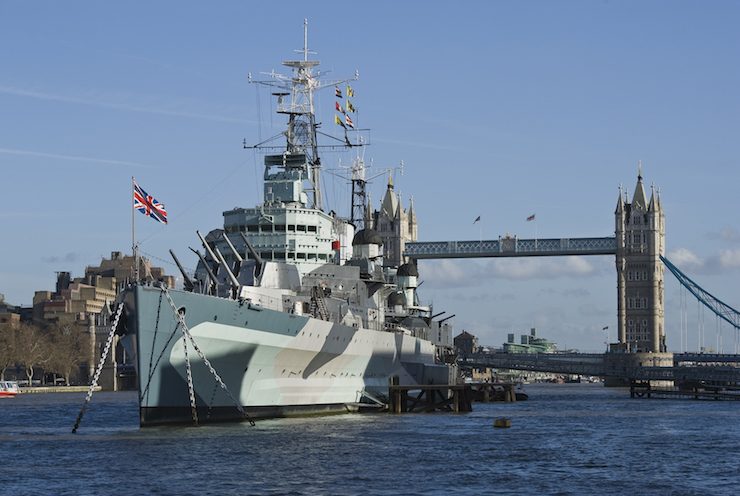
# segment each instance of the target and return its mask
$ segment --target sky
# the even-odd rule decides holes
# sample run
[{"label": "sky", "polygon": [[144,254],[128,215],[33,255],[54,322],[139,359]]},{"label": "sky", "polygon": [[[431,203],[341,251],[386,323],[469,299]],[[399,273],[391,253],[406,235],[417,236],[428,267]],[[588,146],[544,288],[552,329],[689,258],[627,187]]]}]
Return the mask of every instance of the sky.
[{"label": "sky", "polygon": [[[172,248],[187,268],[195,268],[196,229],[204,233],[222,226],[222,211],[262,203],[261,157],[243,148],[279,133],[282,123],[268,90],[247,82],[273,70],[287,74],[280,61],[296,59],[303,44],[303,21],[308,18],[308,45],[330,78],[353,78],[358,127],[370,129],[364,159],[378,173],[395,167],[392,179],[406,209],[413,196],[420,241],[496,239],[500,236],[559,238],[612,236],[620,184],[634,192],[640,160],[648,195],[652,184],[659,188],[666,217],[667,258],[703,288],[732,307],[740,310],[740,224],[738,220],[740,165],[740,1],[310,2],[98,2],[0,1],[0,293],[13,305],[30,305],[35,291],[55,289],[55,271],[70,271],[75,278],[115,251],[132,252],[131,178],[168,208],[167,227],[136,213],[136,240],[153,263],[177,275],[167,250]],[[420,261],[420,299],[454,317],[455,334],[465,330],[479,337],[479,344],[499,347],[511,332],[518,338],[533,329],[562,348],[602,352],[606,341],[616,341],[616,273],[613,256]],[[669,352],[703,346],[731,353],[738,349],[737,333],[698,305],[666,270],[666,330]],[[350,196],[346,181],[327,173],[324,179],[325,207],[349,216]],[[326,134],[341,134],[334,121],[334,94],[318,93],[316,114]],[[373,207],[378,209],[388,181],[385,173],[369,185]],[[329,153],[322,159],[327,170],[351,163],[350,154]]]}]

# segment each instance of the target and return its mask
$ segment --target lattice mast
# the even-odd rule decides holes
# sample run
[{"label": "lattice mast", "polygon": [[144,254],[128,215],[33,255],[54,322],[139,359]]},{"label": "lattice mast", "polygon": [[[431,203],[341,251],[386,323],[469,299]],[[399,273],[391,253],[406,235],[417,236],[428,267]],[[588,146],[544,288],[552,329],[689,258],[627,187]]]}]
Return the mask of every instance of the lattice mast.
[{"label": "lattice mast", "polygon": [[[382,175],[391,173],[395,170],[400,170],[401,175],[403,175],[403,160],[399,166],[379,169],[373,167],[372,160],[370,167],[365,167],[364,157],[359,155],[354,159],[351,167],[342,167],[343,170],[348,170],[352,187],[352,205],[350,217],[350,222],[359,230],[369,227],[371,219],[369,218],[370,210],[367,206],[367,184],[373,179]],[[353,146],[363,147],[362,139],[358,139],[358,144]],[[367,173],[372,174],[368,178]]]},{"label": "lattice mast", "polygon": [[316,60],[308,60],[308,53],[315,54],[308,48],[307,35],[308,21],[304,19],[304,48],[295,52],[303,53],[303,60],[281,62],[283,65],[292,69],[292,76],[286,76],[272,72],[263,74],[270,76],[272,80],[260,81],[253,81],[249,73],[249,82],[272,87],[278,90],[271,94],[278,97],[277,113],[288,115],[287,129],[282,133],[252,147],[244,147],[267,149],[275,146],[267,144],[283,135],[286,141],[284,154],[291,155],[305,154],[307,163],[306,172],[310,186],[304,189],[311,194],[312,208],[322,210],[321,179],[321,160],[318,152],[317,129],[320,125],[315,122],[314,101],[314,91],[348,82],[357,80],[357,72],[353,78],[319,81],[322,74],[319,70],[314,76],[313,69],[321,63]]}]

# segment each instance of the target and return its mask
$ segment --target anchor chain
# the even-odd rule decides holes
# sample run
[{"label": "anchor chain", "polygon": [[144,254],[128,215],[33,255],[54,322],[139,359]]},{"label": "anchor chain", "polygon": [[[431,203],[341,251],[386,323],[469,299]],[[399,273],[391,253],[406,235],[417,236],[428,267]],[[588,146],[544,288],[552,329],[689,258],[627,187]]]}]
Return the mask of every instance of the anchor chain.
[{"label": "anchor chain", "polygon": [[[177,309],[166,287],[162,286],[161,289],[164,293],[168,301],[179,321],[182,328],[183,335],[188,337],[196,352],[207,367],[220,387],[224,390],[246,421],[247,420],[253,427],[255,423],[249,416],[229,390],[219,375],[204,354],[200,349],[184,321],[184,317]],[[187,347],[185,347],[186,359],[187,362]],[[194,406],[194,397],[192,397],[192,403]]]},{"label": "anchor chain", "polygon": [[[147,399],[147,405],[148,403],[148,394],[150,387],[152,378],[154,377],[154,372],[157,368],[159,363],[164,355],[170,343],[175,336],[180,324],[178,322],[175,327],[173,331],[170,335],[167,341],[163,347],[152,369],[151,365],[148,375],[148,380],[143,392],[141,392],[140,397],[143,399],[145,396]],[[157,328],[155,326],[155,336],[157,332]]]},{"label": "anchor chain", "polygon": [[75,434],[78,428],[97,383],[110,349],[120,317],[123,311],[125,295],[129,288],[128,286],[124,290],[121,296],[121,300],[118,306],[105,346],[88,392],[76,422],[71,432]]},{"label": "anchor chain", "polygon": [[[152,349],[154,351],[158,332],[158,326],[159,322],[162,303],[162,293],[160,292],[158,305],[157,310],[157,314],[155,326],[154,334],[152,342]],[[146,389],[145,389],[147,402],[148,404],[148,396],[149,384],[151,381],[153,370],[152,366],[153,352],[149,358],[149,376]],[[140,397],[140,403],[144,398],[143,392]]]},{"label": "anchor chain", "polygon": [[188,353],[187,339],[185,333],[183,333],[183,346],[186,364],[187,377],[188,383],[188,388],[190,400],[192,416],[194,424],[194,426],[198,427],[198,420],[194,390],[191,370],[191,366]]}]

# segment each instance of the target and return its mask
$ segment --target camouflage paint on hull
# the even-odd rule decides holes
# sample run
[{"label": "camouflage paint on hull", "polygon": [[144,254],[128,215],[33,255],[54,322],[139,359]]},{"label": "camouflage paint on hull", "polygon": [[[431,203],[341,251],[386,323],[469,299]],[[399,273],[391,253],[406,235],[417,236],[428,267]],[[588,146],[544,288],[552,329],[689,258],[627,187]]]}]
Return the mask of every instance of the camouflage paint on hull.
[{"label": "camouflage paint on hull", "polygon": [[[388,378],[398,376],[401,384],[428,383],[440,370],[434,363],[434,344],[406,334],[357,328],[255,306],[245,302],[186,292],[169,290],[175,305],[184,315],[185,321],[196,342],[234,396],[252,417],[276,417],[293,414],[346,411],[350,405],[360,401],[360,391],[387,395]],[[153,286],[138,286],[126,296],[126,328],[123,343],[135,358],[139,384],[141,425],[192,421],[182,333],[177,324],[177,319],[162,291]],[[203,362],[188,343],[199,421],[238,419],[240,414],[227,394],[220,388]]]}]

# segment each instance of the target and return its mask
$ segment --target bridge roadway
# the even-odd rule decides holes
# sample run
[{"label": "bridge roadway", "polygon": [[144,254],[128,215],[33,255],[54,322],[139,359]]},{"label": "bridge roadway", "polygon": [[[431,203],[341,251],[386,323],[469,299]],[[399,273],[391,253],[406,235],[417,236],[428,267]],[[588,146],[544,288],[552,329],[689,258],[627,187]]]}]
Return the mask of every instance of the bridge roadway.
[{"label": "bridge roadway", "polygon": [[616,254],[616,241],[615,237],[593,238],[530,239],[512,238],[507,236],[494,240],[468,241],[414,242],[405,244],[404,256],[414,259],[473,258],[484,257],[548,256],[585,255],[603,255]]},{"label": "bridge roadway", "polygon": [[[693,353],[673,354],[673,366],[625,366],[625,354],[549,353],[461,353],[458,358],[459,367],[491,368],[535,371],[574,375],[607,377],[621,379],[627,382],[631,380],[681,381],[695,381],[740,386],[740,355],[697,354]],[[650,354],[640,354],[646,356]]]}]

